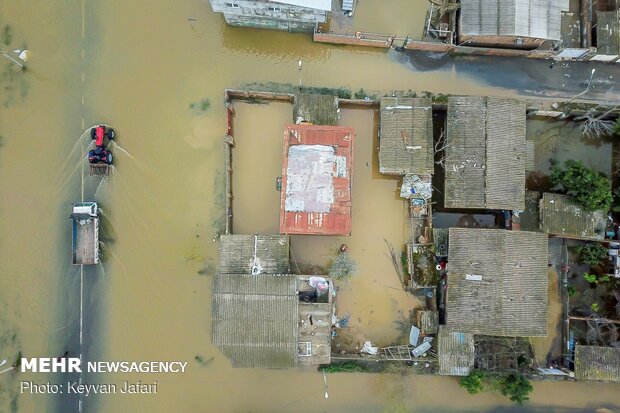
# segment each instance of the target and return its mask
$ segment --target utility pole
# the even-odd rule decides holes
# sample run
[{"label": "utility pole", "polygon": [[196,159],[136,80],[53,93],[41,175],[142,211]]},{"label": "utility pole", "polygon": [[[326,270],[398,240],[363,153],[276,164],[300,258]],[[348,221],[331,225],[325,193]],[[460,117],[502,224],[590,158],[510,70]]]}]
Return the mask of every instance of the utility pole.
[{"label": "utility pole", "polygon": [[329,395],[328,394],[328,388],[326,374],[324,369],[323,369],[324,387],[324,395],[325,399],[328,399]]},{"label": "utility pole", "polygon": [[586,93],[590,90],[593,78],[593,76],[596,70],[594,67],[591,72],[591,74],[588,81],[586,89],[578,94],[572,97],[567,103],[568,104],[572,103],[573,101]]}]

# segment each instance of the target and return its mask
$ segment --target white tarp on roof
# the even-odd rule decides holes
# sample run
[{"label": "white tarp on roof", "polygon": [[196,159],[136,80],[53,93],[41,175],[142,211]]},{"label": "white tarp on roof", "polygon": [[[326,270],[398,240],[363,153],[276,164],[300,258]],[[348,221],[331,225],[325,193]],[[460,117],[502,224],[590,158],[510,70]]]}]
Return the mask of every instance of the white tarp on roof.
[{"label": "white tarp on roof", "polygon": [[331,7],[332,1],[330,0],[281,0],[273,1],[272,2],[287,4],[316,9],[326,11],[331,11]]},{"label": "white tarp on roof", "polygon": [[294,145],[289,148],[286,185],[285,211],[290,212],[308,212],[325,213],[329,212],[334,199],[333,177],[335,173],[336,158],[334,148],[330,146],[320,145]]}]

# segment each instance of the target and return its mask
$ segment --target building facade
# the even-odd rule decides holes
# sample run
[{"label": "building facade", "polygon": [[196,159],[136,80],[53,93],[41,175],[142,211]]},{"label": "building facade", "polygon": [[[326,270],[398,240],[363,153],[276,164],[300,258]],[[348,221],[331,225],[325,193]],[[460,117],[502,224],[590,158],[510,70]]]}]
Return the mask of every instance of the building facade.
[{"label": "building facade", "polygon": [[324,23],[327,19],[327,14],[331,9],[331,0],[292,0],[286,1],[252,0],[209,0],[213,11],[222,13],[228,25],[236,26],[260,28],[293,32],[313,32],[317,23]]}]

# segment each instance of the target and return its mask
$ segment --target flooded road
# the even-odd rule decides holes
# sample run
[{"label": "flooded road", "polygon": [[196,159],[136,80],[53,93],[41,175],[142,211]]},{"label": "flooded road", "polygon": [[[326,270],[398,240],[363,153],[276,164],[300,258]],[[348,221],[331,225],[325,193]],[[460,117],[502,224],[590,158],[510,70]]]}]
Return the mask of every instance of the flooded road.
[{"label": "flooded road", "polygon": [[[26,46],[32,51],[27,72],[2,76],[3,102],[0,111],[0,289],[1,360],[25,356],[81,355],[88,360],[188,360],[187,373],[175,375],[141,375],[105,374],[84,377],[84,381],[121,384],[125,380],[159,381],[157,395],[107,395],[83,397],[83,412],[190,412],[201,411],[246,412],[381,411],[388,403],[388,394],[373,375],[331,375],[329,379],[330,399],[324,401],[322,377],[317,372],[237,370],[210,344],[210,289],[216,265],[216,245],[211,239],[223,226],[222,140],[225,129],[223,90],[250,82],[298,82],[297,60],[304,60],[302,82],[307,85],[373,90],[410,89],[447,93],[511,95],[513,90],[481,84],[474,73],[412,71],[389,52],[313,44],[308,36],[227,27],[204,1],[72,1],[0,2],[0,24],[12,27],[11,49]],[[354,227],[368,222],[365,241],[350,241],[353,256],[368,274],[385,266],[385,238],[395,244],[405,239],[400,225],[403,215],[393,198],[382,198],[395,189],[395,181],[376,178],[376,159],[372,154],[374,118],[366,112],[345,111],[342,121],[359,128],[356,167],[360,184],[377,181],[376,198],[354,207]],[[490,411],[507,405],[502,395],[469,396],[450,378],[409,377],[401,402],[418,412],[444,409],[448,393],[455,407],[446,411]],[[70,206],[81,198],[98,201],[105,212],[102,231],[104,265],[83,272],[70,265]],[[531,404],[538,407],[562,406],[580,409],[617,404],[618,386],[581,384],[549,383],[536,385]],[[0,412],[78,411],[76,398],[15,393],[20,380],[47,381],[45,374],[7,373],[0,376]],[[115,173],[103,182],[90,176],[81,180],[86,141],[78,139],[85,128],[104,121],[118,130]],[[370,302],[358,325],[374,320],[379,325],[391,320],[399,308],[375,292],[378,284],[397,285],[395,277],[385,280],[361,275],[350,285],[360,296],[349,295],[349,303],[361,298]],[[281,138],[281,123],[291,112],[279,108],[265,117],[274,124],[240,124],[258,136]],[[309,241],[307,252],[292,244],[298,261],[317,253],[327,263],[338,240],[326,243]],[[273,169],[254,174],[274,192]],[[270,231],[272,215],[256,215],[257,224]],[[381,220],[373,217],[372,208],[387,208]],[[250,107],[253,117],[262,122],[261,107]],[[83,343],[80,347],[80,306],[83,310]],[[1,61],[2,72],[12,71],[9,61]],[[271,165],[280,158],[280,151],[264,164]],[[248,167],[258,167],[248,154]],[[397,332],[390,323],[384,331]],[[258,212],[271,210],[267,203]]]}]

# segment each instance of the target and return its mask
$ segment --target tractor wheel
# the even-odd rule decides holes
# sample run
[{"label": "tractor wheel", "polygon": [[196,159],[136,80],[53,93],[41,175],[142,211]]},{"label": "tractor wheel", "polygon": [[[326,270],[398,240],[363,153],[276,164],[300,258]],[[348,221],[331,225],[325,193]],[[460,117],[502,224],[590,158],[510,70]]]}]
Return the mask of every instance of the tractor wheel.
[{"label": "tractor wheel", "polygon": [[107,130],[107,135],[108,139],[113,140],[115,137],[115,133],[114,129],[111,128]]},{"label": "tractor wheel", "polygon": [[106,163],[109,165],[111,165],[113,160],[113,157],[111,152],[108,152],[106,158]]},{"label": "tractor wheel", "polygon": [[95,127],[91,129],[90,132],[91,139],[96,139],[96,127]]}]

